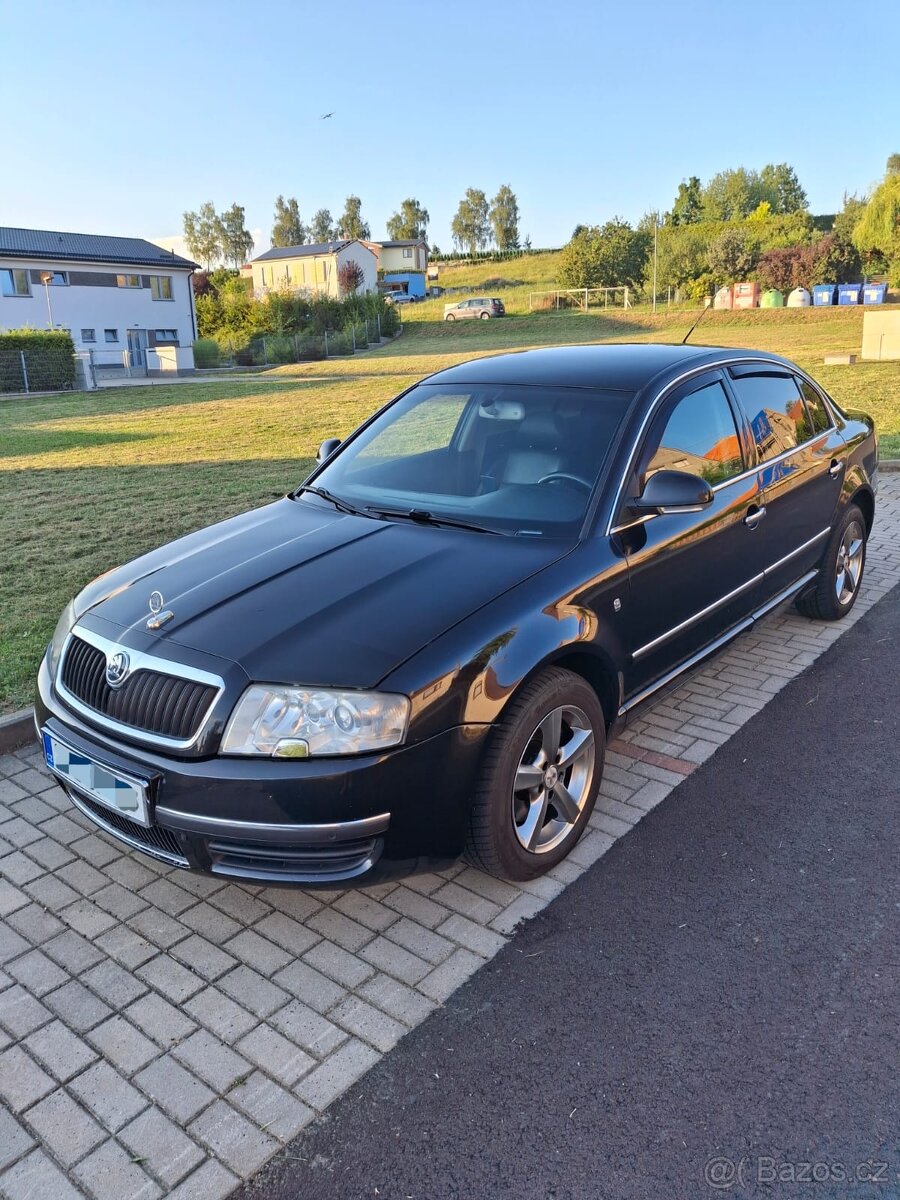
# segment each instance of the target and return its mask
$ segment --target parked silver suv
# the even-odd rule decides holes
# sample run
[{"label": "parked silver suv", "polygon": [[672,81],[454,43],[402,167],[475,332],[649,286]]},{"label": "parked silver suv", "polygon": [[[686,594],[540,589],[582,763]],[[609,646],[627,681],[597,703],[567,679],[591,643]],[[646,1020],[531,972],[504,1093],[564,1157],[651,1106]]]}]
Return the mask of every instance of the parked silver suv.
[{"label": "parked silver suv", "polygon": [[461,301],[454,304],[448,304],[444,306],[444,321],[451,321],[474,318],[488,319],[505,315],[505,307],[500,299],[480,297]]}]

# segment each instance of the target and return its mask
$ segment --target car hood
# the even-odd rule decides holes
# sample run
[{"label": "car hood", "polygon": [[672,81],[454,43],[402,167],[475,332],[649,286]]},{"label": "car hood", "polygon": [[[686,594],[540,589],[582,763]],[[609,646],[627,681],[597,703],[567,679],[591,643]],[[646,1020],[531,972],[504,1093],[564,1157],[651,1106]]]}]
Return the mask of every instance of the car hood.
[{"label": "car hood", "polygon": [[[122,629],[122,637],[164,657],[166,642],[237,663],[255,680],[371,688],[417,651],[478,608],[566,553],[572,546],[563,541],[507,537],[345,515],[314,502],[285,499],[184,537],[101,577],[82,592],[75,604],[79,617],[87,612]],[[155,634],[148,634],[149,599],[156,590],[174,616]]]}]

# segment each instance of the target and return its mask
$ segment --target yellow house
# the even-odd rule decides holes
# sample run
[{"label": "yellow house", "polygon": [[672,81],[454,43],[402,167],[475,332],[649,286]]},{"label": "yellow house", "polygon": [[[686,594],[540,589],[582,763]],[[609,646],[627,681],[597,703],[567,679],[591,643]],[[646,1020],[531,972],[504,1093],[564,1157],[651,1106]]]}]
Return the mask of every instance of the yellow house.
[{"label": "yellow house", "polygon": [[345,262],[354,262],[362,269],[363,279],[359,291],[367,292],[376,290],[377,270],[377,256],[368,245],[356,240],[331,242],[270,249],[253,260],[251,265],[254,292],[258,295],[285,289],[325,294],[336,297],[340,296],[339,271]]}]

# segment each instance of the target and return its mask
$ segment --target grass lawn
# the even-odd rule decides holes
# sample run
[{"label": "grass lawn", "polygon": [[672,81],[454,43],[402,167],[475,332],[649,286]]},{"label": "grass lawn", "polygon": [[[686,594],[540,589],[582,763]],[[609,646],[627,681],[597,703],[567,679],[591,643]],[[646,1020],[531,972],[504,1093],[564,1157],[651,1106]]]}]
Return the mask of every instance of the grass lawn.
[{"label": "grass lawn", "polygon": [[[30,703],[37,661],[67,600],[93,576],[182,533],[282,495],[306,474],[323,437],[344,435],[377,406],[417,378],[466,358],[529,346],[583,342],[680,340],[694,315],[633,311],[605,316],[566,311],[446,325],[423,304],[404,310],[404,337],[380,349],[355,358],[277,368],[251,378],[116,389],[62,396],[0,399],[0,713]],[[862,314],[859,310],[708,313],[692,340],[769,349],[794,359],[820,379],[842,405],[867,408],[880,424],[883,456],[900,457],[900,363],[827,368],[821,365],[825,350],[859,350]],[[518,267],[520,260],[490,268]]]}]

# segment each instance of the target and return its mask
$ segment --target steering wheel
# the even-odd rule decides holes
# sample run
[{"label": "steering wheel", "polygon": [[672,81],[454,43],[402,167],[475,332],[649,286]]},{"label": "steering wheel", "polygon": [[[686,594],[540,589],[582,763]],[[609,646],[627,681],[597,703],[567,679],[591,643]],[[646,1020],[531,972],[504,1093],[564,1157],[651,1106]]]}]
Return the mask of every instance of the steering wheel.
[{"label": "steering wheel", "polygon": [[539,485],[558,482],[568,482],[584,488],[588,491],[592,490],[593,484],[589,481],[574,474],[563,472],[551,472],[538,480]]}]

